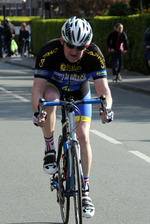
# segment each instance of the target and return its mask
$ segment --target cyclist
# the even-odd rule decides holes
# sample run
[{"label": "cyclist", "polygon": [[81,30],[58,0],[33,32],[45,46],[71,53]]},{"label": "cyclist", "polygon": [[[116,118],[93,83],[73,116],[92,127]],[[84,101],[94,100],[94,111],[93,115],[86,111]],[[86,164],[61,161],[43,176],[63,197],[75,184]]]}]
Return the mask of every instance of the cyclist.
[{"label": "cyclist", "polygon": [[[108,107],[111,110],[112,104],[112,99],[107,80],[107,75],[104,58],[98,46],[91,42],[93,35],[91,26],[86,20],[74,17],[72,17],[65,22],[61,30],[61,38],[52,40],[45,44],[41,49],[37,57],[34,75],[34,82],[32,90],[32,104],[34,112],[33,121],[36,126],[41,126],[45,141],[45,154],[43,166],[45,172],[49,174],[53,174],[57,171],[56,162],[56,154],[54,142],[54,133],[56,117],[56,107],[50,107],[46,108],[43,114],[41,123],[38,120],[38,106],[39,98],[43,97],[47,101],[58,101],[64,93],[67,98],[72,95],[76,101],[76,99],[86,99],[91,97],[90,88],[88,78],[93,77],[95,87],[98,97],[105,93]],[[74,121],[78,122],[76,131],[81,150],[81,160],[84,178],[84,184],[82,204],[83,216],[86,217],[91,217],[95,214],[95,209],[91,199],[89,196],[89,178],[92,159],[92,155],[89,137],[89,133],[91,117],[91,105],[85,104],[87,105],[79,105],[81,116],[76,116]],[[109,110],[107,116],[107,119],[101,108],[100,113],[102,121],[107,123],[113,119],[113,112]]]}]

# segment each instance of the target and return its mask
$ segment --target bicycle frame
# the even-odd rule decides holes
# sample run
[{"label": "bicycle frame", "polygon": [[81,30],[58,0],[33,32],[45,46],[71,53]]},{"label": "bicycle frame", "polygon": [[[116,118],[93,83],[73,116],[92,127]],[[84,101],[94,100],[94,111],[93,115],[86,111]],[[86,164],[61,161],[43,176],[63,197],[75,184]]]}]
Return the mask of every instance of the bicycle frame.
[{"label": "bicycle frame", "polygon": [[[94,98],[83,100],[77,100],[75,101],[72,99],[69,101],[62,100],[58,101],[46,101],[42,98],[39,99],[39,106],[38,104],[39,112],[39,121],[40,123],[41,119],[44,109],[44,107],[55,106],[61,106],[62,120],[62,132],[63,140],[62,138],[64,149],[64,155],[68,149],[68,142],[67,144],[68,139],[66,139],[66,137],[67,135],[65,126],[68,125],[67,129],[68,128],[70,128],[70,130],[72,140],[73,140],[77,141],[76,136],[76,132],[75,121],[74,116],[75,118],[74,111],[74,105],[85,104],[101,104],[103,111],[106,113],[107,108],[106,103],[106,99],[105,95],[101,95],[100,98]],[[53,184],[52,188],[58,188],[59,186],[57,182],[53,179]],[[68,117],[68,113],[69,115],[69,123],[67,123]],[[68,110],[67,108],[68,105]],[[71,110],[70,112],[68,111]],[[69,126],[70,124],[70,127]]]},{"label": "bicycle frame", "polygon": [[[57,200],[60,205],[63,222],[67,224],[69,220],[70,197],[73,196],[75,205],[75,218],[77,224],[82,224],[82,214],[81,210],[82,206],[81,197],[82,197],[81,190],[81,176],[83,179],[82,168],[80,162],[80,149],[76,134],[75,114],[74,109],[75,105],[82,104],[101,104],[103,111],[106,111],[106,103],[105,96],[102,95],[100,98],[73,101],[75,100],[71,99],[68,101],[65,100],[53,102],[47,102],[43,99],[39,99],[39,107],[38,105],[39,110],[40,120],[44,111],[44,107],[53,106],[61,106],[62,120],[61,119],[62,125],[62,135],[60,135],[58,144],[58,148],[57,165],[59,166],[60,161],[62,157],[62,154],[66,159],[67,163],[67,167],[63,165],[63,169],[61,168],[58,169],[58,176],[54,174],[51,180],[51,190],[57,189]],[[64,169],[67,168],[67,172],[66,177]],[[63,184],[66,180],[65,190]],[[67,202],[64,202],[64,195],[66,198]],[[63,154],[62,153],[62,147],[63,149]],[[62,169],[62,172],[60,171]]]}]

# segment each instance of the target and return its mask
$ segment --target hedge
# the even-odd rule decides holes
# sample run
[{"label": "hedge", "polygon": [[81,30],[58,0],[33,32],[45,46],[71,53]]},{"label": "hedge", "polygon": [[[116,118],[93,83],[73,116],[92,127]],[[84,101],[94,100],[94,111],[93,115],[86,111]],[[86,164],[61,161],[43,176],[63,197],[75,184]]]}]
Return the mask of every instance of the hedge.
[{"label": "hedge", "polygon": [[105,17],[101,18],[99,17],[95,17],[93,22],[94,42],[99,46],[103,53],[106,59],[107,65],[110,66],[110,58],[106,41],[108,34],[112,31],[115,24],[119,22],[123,24],[125,33],[127,34],[129,43],[129,47],[128,52],[123,58],[123,66],[125,69],[132,70],[144,73],[145,74],[150,74],[148,73],[148,69],[146,61],[144,59],[144,51],[143,38],[144,32],[147,27],[147,24],[150,20],[150,15],[133,15],[135,16],[121,17]]},{"label": "hedge", "polygon": [[[144,59],[144,51],[143,38],[144,32],[147,27],[147,25],[150,20],[150,14],[143,14],[141,15],[135,15],[123,17],[105,17],[97,16],[93,18],[85,18],[91,23],[93,30],[94,36],[93,41],[99,46],[105,57],[107,66],[111,67],[110,61],[110,57],[108,51],[107,42],[106,44],[107,37],[113,30],[114,25],[119,22],[123,24],[125,33],[126,31],[127,37],[128,35],[129,45],[128,54],[124,55],[123,64],[123,68],[126,69],[140,72],[150,75],[148,71],[147,63]],[[61,28],[63,24],[67,19],[54,19],[42,20],[35,18],[28,17],[16,18],[11,17],[10,21],[15,25],[21,24],[22,21],[29,23],[26,21],[32,20],[31,24],[32,52],[36,57],[40,49],[44,43],[54,38],[59,38],[61,35]]]},{"label": "hedge", "polygon": [[[111,67],[110,60],[110,56],[108,52],[108,48],[106,42],[108,34],[113,31],[113,28],[116,23],[121,22],[124,26],[124,30],[128,37],[129,42],[129,46],[128,53],[124,57],[123,64],[123,68],[126,69],[141,72],[145,74],[149,74],[147,64],[144,58],[144,51],[143,38],[144,32],[147,27],[147,24],[150,20],[150,14],[145,14],[143,15],[134,15],[126,17],[102,17],[86,18],[91,23],[93,30],[94,36],[93,41],[99,46],[105,57],[107,66]],[[66,19],[51,19],[49,20],[34,20],[32,24],[32,49],[35,55],[36,55],[43,44],[51,39],[55,38],[59,38],[61,34],[61,28]]]},{"label": "hedge", "polygon": [[41,47],[43,45],[48,41],[55,38],[59,38],[61,35],[61,28],[63,24],[66,20],[67,19],[56,19],[42,20],[38,19],[40,20],[35,20],[31,25],[31,30],[32,30],[31,34],[32,42],[32,50],[34,54],[34,55],[38,55],[37,54]]}]

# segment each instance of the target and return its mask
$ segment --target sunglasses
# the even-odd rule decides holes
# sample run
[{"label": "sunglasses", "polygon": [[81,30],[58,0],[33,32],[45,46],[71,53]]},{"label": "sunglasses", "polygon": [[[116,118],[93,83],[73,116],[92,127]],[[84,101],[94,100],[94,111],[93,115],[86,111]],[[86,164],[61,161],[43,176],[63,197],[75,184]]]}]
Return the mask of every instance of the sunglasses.
[{"label": "sunglasses", "polygon": [[85,49],[87,47],[83,46],[77,46],[70,44],[67,42],[65,42],[68,48],[73,49],[75,48],[79,51],[81,51]]}]

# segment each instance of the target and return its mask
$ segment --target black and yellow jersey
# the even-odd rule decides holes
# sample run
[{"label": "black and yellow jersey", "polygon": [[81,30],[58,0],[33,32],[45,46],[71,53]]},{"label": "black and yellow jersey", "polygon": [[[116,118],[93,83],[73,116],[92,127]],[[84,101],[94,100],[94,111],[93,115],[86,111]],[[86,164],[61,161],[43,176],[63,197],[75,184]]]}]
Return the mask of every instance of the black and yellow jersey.
[{"label": "black and yellow jersey", "polygon": [[45,44],[41,49],[37,57],[34,74],[35,79],[36,78],[42,78],[47,79],[47,81],[52,83],[61,89],[68,92],[69,91],[76,91],[80,89],[83,85],[88,86],[83,84],[88,82],[86,81],[92,76],[93,80],[101,78],[107,77],[107,73],[106,70],[104,57],[98,46],[93,43],[91,43],[84,53],[83,56],[79,62],[74,63],[70,63],[65,57],[64,53],[63,46],[60,41],[60,39],[54,39]]}]

